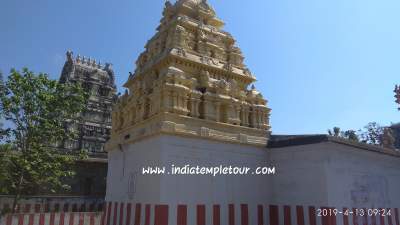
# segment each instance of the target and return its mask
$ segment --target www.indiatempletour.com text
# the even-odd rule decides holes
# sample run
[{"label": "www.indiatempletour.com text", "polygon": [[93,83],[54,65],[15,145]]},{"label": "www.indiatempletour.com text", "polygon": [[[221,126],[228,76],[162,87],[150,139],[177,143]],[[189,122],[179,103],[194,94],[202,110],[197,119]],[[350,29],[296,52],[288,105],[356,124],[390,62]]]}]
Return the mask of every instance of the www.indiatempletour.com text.
[{"label": "www.indiatempletour.com text", "polygon": [[166,167],[152,167],[150,166],[142,168],[142,175],[207,175],[211,176],[230,175],[276,175],[276,167],[258,167],[252,168],[248,167],[228,166],[213,166],[209,167],[199,166],[193,166],[189,165],[179,166],[172,165],[168,171]]}]

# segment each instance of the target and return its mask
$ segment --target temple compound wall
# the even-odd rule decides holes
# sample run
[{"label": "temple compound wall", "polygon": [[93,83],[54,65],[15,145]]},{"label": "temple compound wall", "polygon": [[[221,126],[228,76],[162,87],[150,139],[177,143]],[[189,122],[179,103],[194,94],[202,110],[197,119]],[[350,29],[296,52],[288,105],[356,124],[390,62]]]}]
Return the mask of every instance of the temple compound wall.
[{"label": "temple compound wall", "polygon": [[[369,208],[386,208],[397,207],[400,203],[400,154],[396,151],[370,145],[361,144],[323,135],[318,136],[294,137],[283,140],[270,142],[270,162],[277,166],[277,174],[272,177],[272,201],[278,204],[312,204],[336,207]],[[304,140],[309,141],[308,144],[304,144]]]},{"label": "temple compound wall", "polygon": [[[156,224],[311,224],[319,225],[338,224],[399,224],[399,210],[400,196],[399,192],[400,182],[400,154],[390,149],[361,144],[324,135],[294,136],[283,137],[279,136],[271,136],[268,148],[260,148],[170,135],[156,135],[131,145],[122,145],[120,151],[110,152],[109,164],[114,166],[109,171],[108,180],[106,220],[121,222],[135,218],[144,222],[147,216],[151,222],[160,221]],[[276,167],[276,174],[264,176],[220,176],[214,177],[206,175],[143,175],[140,170],[145,166],[172,165],[191,165],[214,166],[218,164],[253,167],[271,165]],[[324,210],[336,210],[336,214],[323,215]],[[388,213],[380,216],[374,213]]]},{"label": "temple compound wall", "polygon": [[[214,141],[167,135],[158,135],[151,138],[140,141],[136,143],[122,146],[120,151],[112,151],[109,155],[109,162],[113,167],[108,174],[108,189],[106,201],[134,201],[151,203],[180,204],[178,203],[195,204],[201,202],[205,204],[212,204],[216,202],[223,204],[249,202],[260,203],[269,201],[269,179],[265,177],[245,175],[241,176],[231,175],[220,175],[216,176],[208,175],[172,175],[171,166],[182,167],[186,165],[208,167],[215,167],[219,165],[241,167],[250,167],[254,168],[266,166],[267,152],[265,148],[222,143]],[[164,175],[142,175],[142,169],[150,166],[155,167],[167,167]]]}]

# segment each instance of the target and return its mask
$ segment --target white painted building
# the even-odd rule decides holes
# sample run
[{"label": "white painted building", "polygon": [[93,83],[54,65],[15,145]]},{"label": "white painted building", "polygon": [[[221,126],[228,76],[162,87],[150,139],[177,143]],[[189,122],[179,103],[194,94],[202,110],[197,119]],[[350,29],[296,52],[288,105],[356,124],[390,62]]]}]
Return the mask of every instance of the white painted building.
[{"label": "white painted building", "polygon": [[324,205],[328,206],[362,208],[389,208],[398,207],[400,203],[400,155],[397,151],[369,145],[356,143],[324,135],[312,136],[278,138],[280,141],[271,141],[269,150],[271,162],[277,166],[277,175],[272,178],[273,192],[272,190],[273,201],[280,204]]}]

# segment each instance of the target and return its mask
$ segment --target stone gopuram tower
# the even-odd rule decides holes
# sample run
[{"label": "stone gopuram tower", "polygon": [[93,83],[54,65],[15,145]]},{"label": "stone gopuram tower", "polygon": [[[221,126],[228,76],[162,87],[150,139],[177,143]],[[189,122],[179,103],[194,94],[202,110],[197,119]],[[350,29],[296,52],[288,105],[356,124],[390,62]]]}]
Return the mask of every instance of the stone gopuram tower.
[{"label": "stone gopuram tower", "polygon": [[112,106],[116,97],[116,93],[115,78],[111,63],[102,64],[93,59],[82,57],[79,55],[74,59],[72,51],[67,51],[67,59],[63,68],[60,80],[61,83],[80,83],[90,96],[84,111],[81,116],[81,120],[77,123],[69,123],[67,127],[77,130],[78,136],[77,140],[66,140],[63,144],[63,148],[71,150],[76,150],[85,149],[92,155],[100,155],[105,153],[104,146],[110,135],[111,131],[111,116]]},{"label": "stone gopuram tower", "polygon": [[[108,204],[108,208],[142,203],[158,205],[156,213],[167,213],[164,205],[170,205],[175,211],[178,204],[196,205],[202,203],[207,208],[213,204],[243,203],[250,204],[267,201],[269,197],[267,191],[269,182],[266,177],[222,175],[217,177],[206,175],[169,175],[172,166],[183,166],[187,165],[205,167],[230,166],[245,166],[249,167],[266,166],[267,156],[266,145],[270,135],[269,115],[271,110],[266,106],[267,102],[252,84],[256,79],[243,62],[244,58],[233,37],[222,29],[224,24],[205,0],[179,0],[174,4],[166,2],[161,23],[155,35],[147,43],[144,51],[137,60],[135,72],[131,74],[124,86],[129,90],[117,101],[112,114],[112,135],[105,147],[109,154],[109,163],[106,200]],[[142,170],[149,167],[158,167],[167,169],[163,175],[145,175]],[[170,224],[176,224],[176,216],[169,216]],[[221,214],[225,213],[225,209],[221,209]],[[108,213],[108,220],[113,216]]]},{"label": "stone gopuram tower", "polygon": [[109,138],[111,133],[111,110],[116,98],[115,76],[111,64],[107,62],[104,66],[98,61],[78,55],[74,57],[72,52],[68,51],[66,55],[67,59],[64,65],[60,79],[60,83],[80,83],[89,95],[89,97],[84,110],[81,114],[79,121],[69,122],[66,123],[66,129],[74,129],[78,135],[76,139],[72,140],[66,140],[59,146],[61,149],[74,151],[83,149],[88,151],[89,155],[89,159],[77,162],[75,170],[77,175],[66,181],[71,187],[71,192],[67,193],[71,195],[102,198],[105,196],[107,165],[107,155],[104,149],[104,145]]}]

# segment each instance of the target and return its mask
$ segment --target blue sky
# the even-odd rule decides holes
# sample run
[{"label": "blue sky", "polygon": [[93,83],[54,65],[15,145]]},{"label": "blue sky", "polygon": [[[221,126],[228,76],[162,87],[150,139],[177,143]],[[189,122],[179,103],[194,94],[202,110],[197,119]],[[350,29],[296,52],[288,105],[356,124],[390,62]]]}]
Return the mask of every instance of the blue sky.
[{"label": "blue sky", "polygon": [[[258,79],[256,86],[269,101],[269,105],[272,109],[271,121],[274,134],[326,133],[327,129],[337,125],[345,129],[359,129],[372,120],[384,125],[400,121],[400,115],[394,102],[393,91],[394,85],[400,82],[400,1],[396,0],[247,0],[209,0],[221,19],[226,22],[225,30],[231,32],[236,39],[246,58],[245,62]],[[58,79],[65,59],[65,52],[69,49],[86,56],[113,63],[119,88],[127,80],[128,72],[134,70],[134,62],[148,39],[152,37],[160,19],[164,0],[117,0],[113,1],[101,0],[0,0],[0,70],[7,74],[12,67],[19,69],[25,66],[36,72],[47,72],[53,79]]]}]

